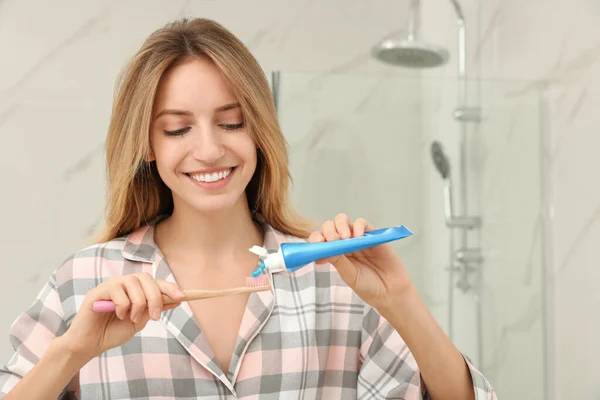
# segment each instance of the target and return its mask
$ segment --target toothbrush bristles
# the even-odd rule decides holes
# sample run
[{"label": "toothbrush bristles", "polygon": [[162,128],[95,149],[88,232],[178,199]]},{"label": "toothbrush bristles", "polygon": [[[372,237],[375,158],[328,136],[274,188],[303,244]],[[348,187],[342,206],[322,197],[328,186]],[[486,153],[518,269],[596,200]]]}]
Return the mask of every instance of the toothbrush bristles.
[{"label": "toothbrush bristles", "polygon": [[257,287],[268,286],[270,283],[267,275],[264,274],[257,277],[246,277],[246,286],[251,287]]}]

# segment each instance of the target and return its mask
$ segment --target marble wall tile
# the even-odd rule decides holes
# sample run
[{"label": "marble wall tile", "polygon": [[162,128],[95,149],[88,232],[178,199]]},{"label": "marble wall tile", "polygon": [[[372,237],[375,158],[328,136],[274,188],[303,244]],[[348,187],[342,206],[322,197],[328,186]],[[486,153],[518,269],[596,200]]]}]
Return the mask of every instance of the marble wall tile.
[{"label": "marble wall tile", "polygon": [[[548,250],[540,256],[547,286],[543,288],[545,313],[544,330],[548,340],[546,357],[548,382],[546,399],[592,398],[598,396],[600,389],[593,371],[597,370],[596,343],[592,336],[600,327],[595,319],[588,317],[590,311],[599,304],[596,292],[590,285],[596,281],[597,246],[592,245],[598,240],[597,222],[599,194],[594,182],[594,154],[598,139],[593,133],[598,121],[597,112],[600,63],[599,40],[596,24],[600,11],[597,2],[583,0],[575,2],[533,0],[525,2],[503,1],[480,3],[480,25],[484,27],[476,45],[480,54],[477,61],[482,76],[487,78],[521,80],[521,89],[515,92],[525,94],[543,89],[542,131],[545,154],[541,181],[544,185],[544,201],[549,207],[540,211],[550,219],[543,225],[549,229],[545,245]],[[521,359],[530,361],[525,352]]]},{"label": "marble wall tile", "polygon": [[[551,199],[552,231],[551,235],[552,253],[551,278],[553,295],[551,299],[554,312],[550,327],[553,331],[555,364],[553,373],[556,378],[553,387],[559,400],[567,395],[579,398],[592,398],[600,394],[600,388],[593,372],[598,366],[595,335],[600,329],[600,324],[596,319],[587,317],[600,305],[600,299],[593,285],[597,280],[598,270],[595,266],[600,256],[597,243],[599,237],[600,194],[595,182],[595,155],[598,139],[594,133],[599,118],[596,111],[599,100],[598,91],[600,81],[595,73],[590,72],[578,78],[555,83],[546,98],[549,120],[549,133],[552,139],[549,151],[549,176]],[[600,63],[596,62],[596,70],[600,70]]]}]

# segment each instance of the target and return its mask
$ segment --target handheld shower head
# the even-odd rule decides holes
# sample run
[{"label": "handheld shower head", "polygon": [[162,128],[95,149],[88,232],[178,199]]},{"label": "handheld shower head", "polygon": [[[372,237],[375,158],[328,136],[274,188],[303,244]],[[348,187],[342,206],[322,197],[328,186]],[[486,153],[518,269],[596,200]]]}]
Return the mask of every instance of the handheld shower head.
[{"label": "handheld shower head", "polygon": [[434,141],[431,145],[431,155],[436,168],[444,180],[449,179],[450,175],[450,164],[448,159],[443,150],[442,145],[438,141]]},{"label": "handheld shower head", "polygon": [[445,153],[441,144],[437,141],[433,141],[430,148],[432,158],[435,166],[444,181],[444,207],[446,222],[447,226],[453,228],[472,229],[480,225],[480,220],[478,217],[460,216],[454,215],[452,187],[452,179],[450,171],[450,163]]}]

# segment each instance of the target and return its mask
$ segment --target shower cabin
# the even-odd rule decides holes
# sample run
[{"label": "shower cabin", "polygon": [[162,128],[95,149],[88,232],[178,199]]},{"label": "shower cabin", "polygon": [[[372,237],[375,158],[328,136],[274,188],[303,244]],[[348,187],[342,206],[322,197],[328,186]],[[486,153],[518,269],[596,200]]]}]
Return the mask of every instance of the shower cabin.
[{"label": "shower cabin", "polygon": [[420,2],[412,0],[406,35],[389,35],[371,48],[372,62],[388,65],[391,70],[430,71],[455,64],[457,73],[452,76],[336,73],[316,74],[288,71],[273,71],[269,74],[280,123],[288,143],[295,205],[302,214],[317,220],[326,220],[343,211],[352,218],[365,217],[376,226],[405,225],[415,233],[413,237],[393,244],[428,306],[439,323],[459,349],[483,371],[503,398],[546,399],[546,377],[542,223],[542,118],[544,110],[540,92],[515,95],[523,82],[472,79],[467,73],[466,21],[460,5],[456,0],[449,0],[456,19],[456,50],[421,41],[418,27]]}]

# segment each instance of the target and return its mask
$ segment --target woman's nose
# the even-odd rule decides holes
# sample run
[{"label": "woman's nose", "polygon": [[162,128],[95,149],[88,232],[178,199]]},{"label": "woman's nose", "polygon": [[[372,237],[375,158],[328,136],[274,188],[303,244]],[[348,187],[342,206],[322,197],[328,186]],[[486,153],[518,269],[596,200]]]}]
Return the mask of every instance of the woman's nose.
[{"label": "woman's nose", "polygon": [[214,162],[223,157],[225,153],[225,149],[214,129],[209,130],[205,129],[198,136],[194,142],[194,146],[192,150],[192,156],[200,161],[208,163]]}]

